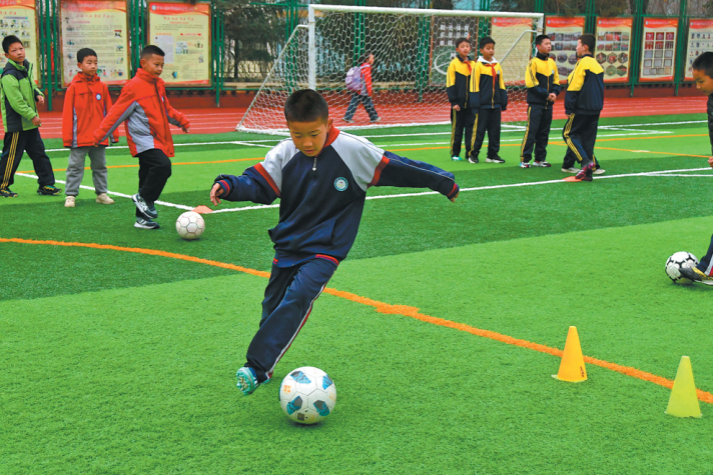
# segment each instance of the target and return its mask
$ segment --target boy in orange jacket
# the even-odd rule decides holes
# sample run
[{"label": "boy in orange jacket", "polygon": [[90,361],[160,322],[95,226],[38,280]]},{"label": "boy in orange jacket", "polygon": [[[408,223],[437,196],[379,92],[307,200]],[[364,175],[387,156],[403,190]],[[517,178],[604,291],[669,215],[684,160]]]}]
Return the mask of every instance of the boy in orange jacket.
[{"label": "boy in orange jacket", "polygon": [[[62,120],[62,134],[64,146],[70,148],[69,162],[66,172],[65,207],[75,207],[75,201],[84,173],[85,157],[89,154],[97,203],[106,204],[115,203],[107,194],[108,189],[105,147],[109,145],[108,138],[95,147],[93,132],[100,124],[112,105],[107,85],[101,82],[96,73],[98,62],[96,51],[88,48],[81,48],[77,54],[78,67],[80,71],[73,79],[65,95]],[[114,131],[112,139],[113,144],[119,141],[118,131]]]},{"label": "boy in orange jacket", "polygon": [[94,134],[94,143],[98,144],[105,140],[122,122],[126,121],[125,128],[131,155],[139,158],[139,192],[132,196],[137,209],[135,227],[142,229],[157,229],[161,226],[152,219],[157,218],[158,213],[154,206],[171,174],[171,162],[170,157],[174,157],[174,148],[169,123],[179,127],[188,134],[190,125],[186,116],[171,107],[167,98],[164,83],[160,76],[163,71],[165,53],[158,46],[148,45],[141,52],[140,63],[141,67],[136,74],[123,88],[120,96]]}]

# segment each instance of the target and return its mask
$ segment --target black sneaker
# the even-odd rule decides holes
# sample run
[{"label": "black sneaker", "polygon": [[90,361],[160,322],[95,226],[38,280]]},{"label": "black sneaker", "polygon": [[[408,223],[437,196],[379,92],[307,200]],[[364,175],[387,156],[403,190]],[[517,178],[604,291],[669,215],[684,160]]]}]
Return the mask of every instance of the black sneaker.
[{"label": "black sneaker", "polygon": [[682,276],[691,280],[695,282],[703,283],[709,285],[713,285],[713,276],[709,276],[695,267],[690,268],[684,267],[680,267],[679,271]]},{"label": "black sneaker", "polygon": [[151,220],[152,219],[146,219],[141,217],[137,217],[135,222],[134,227],[142,229],[159,229],[160,225],[156,222]]},{"label": "black sneaker", "polygon": [[18,194],[14,192],[13,192],[8,188],[4,189],[0,189],[0,196],[6,198],[13,198],[18,196]]},{"label": "black sneaker", "polygon": [[50,186],[42,186],[37,190],[37,194],[40,195],[47,195],[51,196],[58,195],[62,192],[62,190],[52,185],[48,185]]},{"label": "black sneaker", "polygon": [[493,163],[505,163],[505,160],[504,160],[498,156],[494,156],[496,157],[490,157],[486,158],[486,162]]},{"label": "black sneaker", "polygon": [[594,162],[590,162],[582,168],[575,176],[575,178],[583,181],[587,181],[591,182],[593,179],[592,175],[594,170],[596,166]]},{"label": "black sneaker", "polygon": [[478,164],[479,162],[479,161],[478,157],[475,157],[471,156],[469,157],[468,158],[468,162],[474,164]]},{"label": "black sneaker", "polygon": [[137,209],[149,220],[157,218],[158,214],[154,207],[153,203],[146,202],[137,192],[136,194],[131,196],[135,204]]}]

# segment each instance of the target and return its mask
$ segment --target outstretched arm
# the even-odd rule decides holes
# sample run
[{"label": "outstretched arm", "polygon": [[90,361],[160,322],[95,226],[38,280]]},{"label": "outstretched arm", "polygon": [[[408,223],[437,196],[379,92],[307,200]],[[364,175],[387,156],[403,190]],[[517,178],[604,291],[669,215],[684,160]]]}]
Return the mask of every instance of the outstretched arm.
[{"label": "outstretched arm", "polygon": [[252,167],[248,168],[241,176],[227,175],[220,175],[215,179],[214,184],[211,190],[210,197],[214,205],[220,204],[220,198],[230,201],[249,201],[262,204],[271,204],[274,200],[280,196],[279,190],[260,163]]},{"label": "outstretched arm", "polygon": [[455,181],[453,174],[427,163],[402,157],[390,152],[384,152],[384,156],[377,167],[370,186],[389,186],[423,188],[429,188],[444,195],[453,202],[459,193],[459,187]]}]

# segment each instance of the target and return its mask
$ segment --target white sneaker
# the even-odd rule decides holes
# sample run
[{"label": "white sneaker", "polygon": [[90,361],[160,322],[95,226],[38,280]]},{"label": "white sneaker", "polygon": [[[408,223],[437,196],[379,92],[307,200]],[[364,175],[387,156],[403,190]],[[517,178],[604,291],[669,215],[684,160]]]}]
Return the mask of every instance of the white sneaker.
[{"label": "white sneaker", "polygon": [[562,168],[561,171],[565,173],[571,173],[575,174],[579,172],[579,169],[578,169],[574,167],[569,167],[571,168]]},{"label": "white sneaker", "polygon": [[601,169],[597,169],[592,173],[595,175],[601,175],[605,173],[606,171],[606,170],[599,168]]},{"label": "white sneaker", "polygon": [[106,193],[101,193],[97,195],[96,202],[102,204],[113,204],[114,200],[109,197]]},{"label": "white sneaker", "polygon": [[71,208],[75,207],[75,197],[73,196],[67,196],[65,200],[65,204],[64,206],[68,208]]}]

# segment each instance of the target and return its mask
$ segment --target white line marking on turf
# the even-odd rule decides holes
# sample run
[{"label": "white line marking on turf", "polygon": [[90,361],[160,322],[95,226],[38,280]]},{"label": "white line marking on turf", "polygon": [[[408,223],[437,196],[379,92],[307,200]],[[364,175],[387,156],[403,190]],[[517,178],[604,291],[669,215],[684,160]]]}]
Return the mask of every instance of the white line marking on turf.
[{"label": "white line marking on turf", "polygon": [[[155,201],[155,204],[187,210],[193,210],[196,206],[192,207],[161,201]],[[123,193],[108,191],[107,192],[108,195],[116,196],[131,199],[132,195],[128,195]],[[16,173],[16,176],[21,176],[35,179],[39,179],[36,175],[21,173]],[[85,189],[93,191],[96,189],[90,186],[80,185],[80,189]],[[56,183],[66,184],[66,181],[56,180]]]}]

